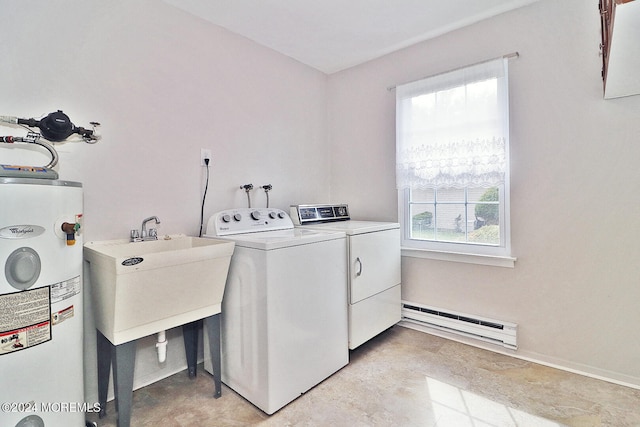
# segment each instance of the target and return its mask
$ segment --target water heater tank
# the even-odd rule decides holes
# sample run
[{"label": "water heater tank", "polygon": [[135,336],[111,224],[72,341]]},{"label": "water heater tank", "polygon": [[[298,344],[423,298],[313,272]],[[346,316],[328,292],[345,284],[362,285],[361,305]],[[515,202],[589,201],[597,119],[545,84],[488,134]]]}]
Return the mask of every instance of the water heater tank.
[{"label": "water heater tank", "polygon": [[0,178],[0,405],[0,425],[11,427],[79,427],[85,426],[85,412],[93,407],[84,402],[83,372],[82,237],[81,229],[83,205],[82,184],[74,182],[26,178]]}]

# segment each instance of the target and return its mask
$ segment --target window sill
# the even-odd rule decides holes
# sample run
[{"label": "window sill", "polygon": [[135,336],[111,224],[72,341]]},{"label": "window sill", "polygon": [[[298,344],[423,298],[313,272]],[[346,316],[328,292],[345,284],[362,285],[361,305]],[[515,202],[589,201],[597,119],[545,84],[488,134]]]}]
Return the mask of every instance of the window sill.
[{"label": "window sill", "polygon": [[499,267],[514,268],[517,258],[508,256],[499,256],[450,252],[411,248],[403,247],[401,250],[401,255],[405,257],[431,259],[444,261],[459,262]]}]

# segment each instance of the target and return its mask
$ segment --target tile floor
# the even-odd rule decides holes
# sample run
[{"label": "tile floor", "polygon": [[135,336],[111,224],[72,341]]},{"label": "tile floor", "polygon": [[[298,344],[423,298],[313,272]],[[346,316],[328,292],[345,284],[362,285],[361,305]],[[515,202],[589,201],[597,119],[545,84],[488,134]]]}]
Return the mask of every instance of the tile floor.
[{"label": "tile floor", "polygon": [[[328,426],[332,427],[383,426],[489,427],[496,426],[552,427],[557,426],[610,426],[615,427],[640,426],[640,391],[573,374],[472,347],[399,326],[395,326],[351,353],[350,364],[270,417],[224,385],[221,399],[213,399],[212,377],[199,366],[198,378],[190,381],[185,371],[134,392],[131,426],[186,426],[207,427],[248,426]],[[108,402],[108,416],[101,420],[89,417],[101,427],[116,427],[116,415],[113,402]]]}]

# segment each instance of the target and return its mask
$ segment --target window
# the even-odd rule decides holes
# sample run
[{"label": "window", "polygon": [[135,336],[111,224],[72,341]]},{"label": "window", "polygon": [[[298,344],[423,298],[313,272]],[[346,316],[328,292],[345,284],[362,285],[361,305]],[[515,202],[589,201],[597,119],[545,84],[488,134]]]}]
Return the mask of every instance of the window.
[{"label": "window", "polygon": [[507,59],[499,58],[396,87],[397,162],[396,169],[400,219],[403,236],[403,247],[456,253],[510,257],[509,216],[509,167],[508,162],[509,140]]}]

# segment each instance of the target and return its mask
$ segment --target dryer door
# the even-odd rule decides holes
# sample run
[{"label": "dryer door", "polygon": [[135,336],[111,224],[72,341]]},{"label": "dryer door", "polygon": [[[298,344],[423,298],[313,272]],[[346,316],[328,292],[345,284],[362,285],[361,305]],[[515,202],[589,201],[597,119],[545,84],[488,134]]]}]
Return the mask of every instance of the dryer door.
[{"label": "dryer door", "polygon": [[400,235],[398,229],[387,230],[350,236],[350,261],[349,265],[350,283],[350,305],[369,297],[399,284],[401,280],[400,273]]}]

